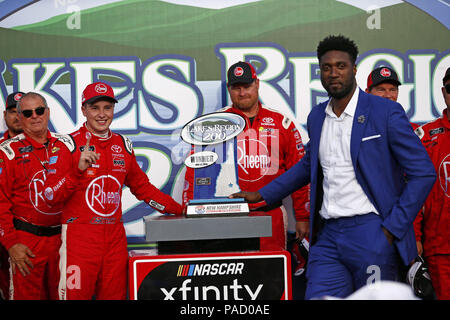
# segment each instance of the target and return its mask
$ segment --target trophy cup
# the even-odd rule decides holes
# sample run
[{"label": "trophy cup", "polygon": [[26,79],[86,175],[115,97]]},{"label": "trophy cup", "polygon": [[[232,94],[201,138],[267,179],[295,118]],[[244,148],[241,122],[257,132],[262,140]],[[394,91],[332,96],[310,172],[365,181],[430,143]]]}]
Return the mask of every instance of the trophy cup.
[{"label": "trophy cup", "polygon": [[227,198],[231,193],[239,192],[237,164],[237,137],[243,130],[245,126],[245,119],[237,114],[225,112],[217,112],[201,116],[187,123],[182,129],[181,137],[184,141],[193,145],[194,152],[186,158],[185,164],[194,170],[193,191],[193,198],[188,202],[186,216],[191,217],[197,217],[231,215],[247,215],[250,209],[244,199],[231,199]]}]

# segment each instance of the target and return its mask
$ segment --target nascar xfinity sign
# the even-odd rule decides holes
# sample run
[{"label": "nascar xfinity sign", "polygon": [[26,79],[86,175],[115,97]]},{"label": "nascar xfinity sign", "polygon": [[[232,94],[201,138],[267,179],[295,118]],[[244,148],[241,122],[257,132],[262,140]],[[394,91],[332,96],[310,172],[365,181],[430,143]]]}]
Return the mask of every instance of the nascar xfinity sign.
[{"label": "nascar xfinity sign", "polygon": [[186,256],[135,256],[130,258],[130,299],[167,300],[280,300],[290,299],[291,295],[290,266],[290,258],[288,252],[265,252],[251,252],[253,253],[213,254],[201,254]]}]

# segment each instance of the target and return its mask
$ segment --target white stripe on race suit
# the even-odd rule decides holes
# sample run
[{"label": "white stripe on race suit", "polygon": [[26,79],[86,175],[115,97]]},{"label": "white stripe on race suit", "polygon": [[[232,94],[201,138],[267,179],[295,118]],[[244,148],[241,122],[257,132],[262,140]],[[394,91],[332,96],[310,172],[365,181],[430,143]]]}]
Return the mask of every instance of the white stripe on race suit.
[{"label": "white stripe on race suit", "polygon": [[14,300],[14,292],[13,275],[11,263],[11,258],[8,258],[9,266],[9,300]]},{"label": "white stripe on race suit", "polygon": [[60,275],[60,279],[58,287],[58,290],[59,300],[66,300],[67,298],[66,294],[67,292],[67,285],[66,287],[67,281],[67,224],[62,224],[61,239],[61,246],[59,251],[60,257],[59,263]]}]

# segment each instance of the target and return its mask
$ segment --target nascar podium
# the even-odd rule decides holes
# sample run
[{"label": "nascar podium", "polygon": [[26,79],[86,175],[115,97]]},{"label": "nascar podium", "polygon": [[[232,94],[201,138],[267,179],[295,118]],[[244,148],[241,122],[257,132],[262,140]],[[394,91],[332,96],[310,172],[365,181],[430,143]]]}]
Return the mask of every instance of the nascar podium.
[{"label": "nascar podium", "polygon": [[291,299],[291,267],[290,256],[287,251],[259,251],[259,238],[271,236],[271,217],[261,212],[253,212],[245,216],[231,216],[196,218],[173,216],[144,217],[147,242],[156,242],[158,248],[150,250],[130,250],[129,269],[129,298],[135,300],[139,299],[160,300],[280,300]]}]

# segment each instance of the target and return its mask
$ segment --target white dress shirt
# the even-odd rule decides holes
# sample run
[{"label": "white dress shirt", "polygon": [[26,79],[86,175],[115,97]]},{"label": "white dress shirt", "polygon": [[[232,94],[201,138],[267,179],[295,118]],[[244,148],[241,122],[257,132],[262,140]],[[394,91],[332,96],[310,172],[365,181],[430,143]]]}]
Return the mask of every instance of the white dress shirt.
[{"label": "white dress shirt", "polygon": [[322,129],[319,150],[319,160],[323,170],[324,179],[323,182],[323,200],[320,212],[321,216],[326,219],[334,218],[347,217],[373,212],[378,214],[375,208],[366,195],[356,178],[352,162],[350,150],[350,144],[353,121],[359,95],[359,88],[357,87],[350,101],[341,116],[337,117],[332,108],[330,101],[325,109],[326,115]]}]

